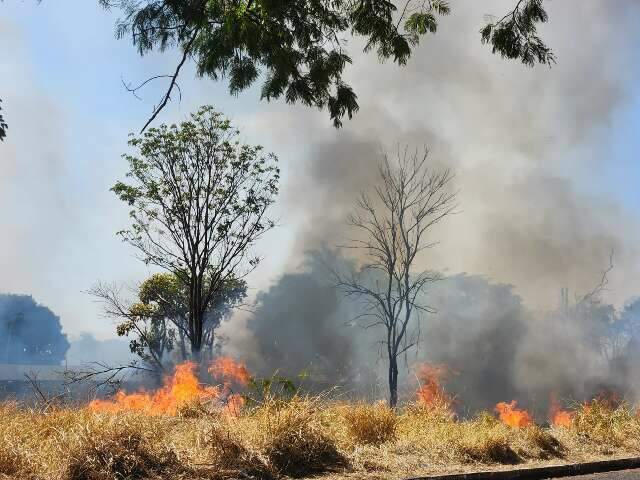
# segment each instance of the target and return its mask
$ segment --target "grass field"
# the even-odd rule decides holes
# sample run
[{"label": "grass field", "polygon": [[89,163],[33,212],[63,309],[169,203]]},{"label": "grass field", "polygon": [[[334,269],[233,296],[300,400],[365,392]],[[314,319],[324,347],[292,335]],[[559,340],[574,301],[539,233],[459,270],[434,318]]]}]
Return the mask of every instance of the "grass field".
[{"label": "grass field", "polygon": [[391,479],[420,474],[550,462],[555,463],[640,454],[640,419],[628,405],[613,407],[602,400],[576,406],[565,426],[544,428],[533,424],[517,427],[507,425],[490,411],[468,420],[457,420],[444,404],[408,404],[394,412],[383,404],[345,403],[325,397],[294,396],[287,400],[269,396],[254,404],[244,405],[234,412],[210,406],[200,401],[181,404],[172,415],[158,415],[133,411],[102,411],[88,408],[54,407],[43,410],[28,409],[9,403],[0,405],[0,478],[69,480],[154,479],[206,479],[307,477],[316,476],[328,479],[358,478]]}]

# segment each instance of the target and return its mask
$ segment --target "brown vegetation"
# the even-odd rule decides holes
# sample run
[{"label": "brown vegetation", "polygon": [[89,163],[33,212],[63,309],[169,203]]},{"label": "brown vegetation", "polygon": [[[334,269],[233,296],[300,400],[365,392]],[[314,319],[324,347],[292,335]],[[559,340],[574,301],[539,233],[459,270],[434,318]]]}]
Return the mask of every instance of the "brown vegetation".
[{"label": "brown vegetation", "polygon": [[257,404],[245,405],[239,415],[204,405],[184,407],[174,416],[126,412],[96,412],[86,408],[61,408],[39,411],[8,403],[0,405],[0,478],[41,480],[182,479],[278,478],[320,476],[327,478],[372,477],[399,478],[413,474],[484,468],[525,463],[574,461],[640,453],[640,418],[625,404],[615,407],[599,400],[578,406],[572,412],[573,422],[568,426],[544,428],[537,425],[512,427],[499,420],[494,413],[487,412],[468,420],[456,419],[448,409],[416,403],[395,411],[383,404],[347,403],[315,397],[295,396],[286,400],[268,397]]}]

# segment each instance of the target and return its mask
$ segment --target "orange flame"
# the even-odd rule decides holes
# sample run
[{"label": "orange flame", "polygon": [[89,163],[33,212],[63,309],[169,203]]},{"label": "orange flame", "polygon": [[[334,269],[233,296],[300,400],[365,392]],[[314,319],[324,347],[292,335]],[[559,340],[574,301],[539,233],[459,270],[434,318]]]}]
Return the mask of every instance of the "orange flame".
[{"label": "orange flame", "polygon": [[241,395],[233,392],[231,387],[235,384],[242,387],[246,386],[249,382],[251,377],[245,365],[234,361],[232,358],[223,356],[218,358],[213,361],[208,370],[211,375],[222,382],[223,390],[223,395],[228,399],[224,408],[225,413],[235,416],[239,415],[241,407],[245,404],[245,398]]},{"label": "orange flame", "polygon": [[500,420],[505,424],[512,427],[525,427],[533,424],[533,418],[528,411],[516,408],[517,404],[517,400],[513,400],[509,403],[503,402],[498,403],[495,408],[497,413],[498,411]]},{"label": "orange flame", "polygon": [[567,427],[571,426],[573,419],[573,414],[570,412],[562,409],[560,404],[554,394],[551,395],[549,414],[548,415],[552,425],[557,426]]},{"label": "orange flame", "polygon": [[234,382],[242,386],[247,385],[250,379],[250,376],[244,364],[238,363],[229,357],[223,356],[224,357],[219,357],[212,362],[208,370],[213,377],[221,379],[225,382]]},{"label": "orange flame", "polygon": [[449,410],[453,403],[453,399],[442,387],[441,382],[447,377],[450,372],[449,366],[442,364],[436,364],[422,363],[416,366],[416,375],[419,385],[416,395],[419,403],[429,408],[444,407]]},{"label": "orange flame", "polygon": [[231,414],[237,414],[244,403],[244,399],[238,394],[232,392],[231,387],[234,382],[243,387],[249,381],[249,375],[245,366],[235,362],[227,357],[220,357],[213,362],[209,369],[210,373],[214,376],[222,379],[222,384],[218,386],[207,386],[200,383],[195,373],[197,365],[190,361],[177,365],[172,376],[165,378],[163,387],[153,392],[142,391],[130,394],[123,391],[118,391],[112,400],[94,400],[88,404],[88,408],[93,411],[116,413],[126,411],[139,411],[152,415],[175,415],[181,406],[196,401],[206,402],[211,401],[225,402],[224,411]]}]

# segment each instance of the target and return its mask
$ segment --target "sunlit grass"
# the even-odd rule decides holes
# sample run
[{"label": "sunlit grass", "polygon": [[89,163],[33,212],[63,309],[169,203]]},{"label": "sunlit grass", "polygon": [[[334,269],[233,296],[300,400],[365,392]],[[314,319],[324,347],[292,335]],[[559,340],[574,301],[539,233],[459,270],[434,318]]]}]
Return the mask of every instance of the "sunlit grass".
[{"label": "sunlit grass", "polygon": [[570,426],[545,428],[535,425],[519,428],[508,427],[490,413],[483,413],[471,419],[459,420],[444,406],[406,405],[395,411],[382,404],[350,403],[319,397],[297,395],[285,400],[267,396],[258,403],[247,405],[236,416],[201,405],[185,405],[173,416],[94,412],[84,408],[50,408],[44,411],[22,407],[14,403],[0,404],[0,478],[57,480],[263,478],[323,476],[329,478],[379,476],[398,478],[411,474],[548,461],[572,461],[609,456],[640,453],[640,422],[634,410],[626,405],[614,407],[598,401],[575,406]]}]

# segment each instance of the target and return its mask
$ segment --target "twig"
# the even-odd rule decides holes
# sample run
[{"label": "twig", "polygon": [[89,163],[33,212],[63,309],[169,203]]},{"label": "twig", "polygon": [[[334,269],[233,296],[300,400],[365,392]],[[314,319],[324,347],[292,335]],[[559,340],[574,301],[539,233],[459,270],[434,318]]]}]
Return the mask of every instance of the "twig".
[{"label": "twig", "polygon": [[147,128],[164,108],[170,99],[173,88],[177,85],[177,80],[179,73],[190,53],[191,48],[199,32],[199,28],[196,28],[193,33],[191,38],[184,48],[183,56],[171,78],[170,84],[159,106],[155,108],[150,118],[141,129],[140,133],[143,133]]}]

